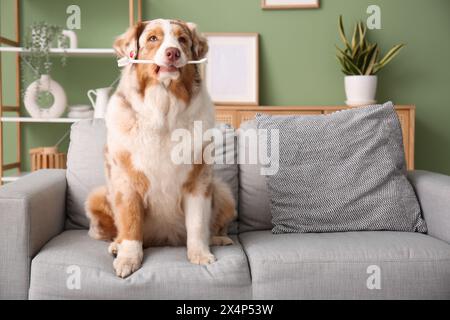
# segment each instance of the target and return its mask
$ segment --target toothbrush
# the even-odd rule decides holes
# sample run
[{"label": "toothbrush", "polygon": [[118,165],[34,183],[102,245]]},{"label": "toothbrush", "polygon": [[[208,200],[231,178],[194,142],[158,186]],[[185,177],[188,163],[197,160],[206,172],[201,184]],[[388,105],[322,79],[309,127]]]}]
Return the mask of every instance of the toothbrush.
[{"label": "toothbrush", "polygon": [[[124,67],[130,64],[155,64],[157,63],[153,60],[139,60],[133,59],[127,56],[126,57],[122,57],[122,58],[118,60],[118,67]],[[188,61],[187,65],[188,64],[202,64],[206,62],[208,58],[204,58],[200,60],[194,60]]]}]

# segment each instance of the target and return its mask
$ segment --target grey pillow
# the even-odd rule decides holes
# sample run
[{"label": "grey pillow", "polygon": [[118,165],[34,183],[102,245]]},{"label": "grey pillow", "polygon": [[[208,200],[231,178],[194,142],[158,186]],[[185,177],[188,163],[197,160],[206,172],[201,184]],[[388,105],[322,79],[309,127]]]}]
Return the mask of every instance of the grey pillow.
[{"label": "grey pillow", "polygon": [[426,232],[426,223],[421,217],[420,207],[412,187],[407,179],[401,127],[392,102],[384,105],[377,105],[341,111],[330,115],[308,116],[280,116],[256,115],[258,129],[268,129],[268,147],[275,147],[270,145],[270,137],[276,132],[272,129],[279,129],[279,169],[277,173],[266,178],[271,199],[271,206],[273,233],[318,232],[372,231],[383,230],[414,232]]},{"label": "grey pillow", "polygon": [[[66,198],[67,214],[66,229],[84,229],[89,227],[89,222],[85,214],[84,204],[90,192],[96,187],[105,184],[103,161],[104,146],[106,141],[106,127],[103,119],[95,119],[93,120],[84,120],[72,125],[70,137],[70,143],[67,160],[67,164],[66,177],[68,186]],[[224,138],[223,144],[216,143],[215,148],[215,157],[225,159],[225,152],[227,153],[226,157],[234,159],[227,164],[224,159],[223,164],[214,164],[214,174],[218,176],[231,187],[237,205],[238,193],[238,166],[235,160],[236,154],[235,131],[230,126],[219,124],[215,127],[222,131]],[[237,221],[230,225],[229,232],[233,234],[237,233]]]}]

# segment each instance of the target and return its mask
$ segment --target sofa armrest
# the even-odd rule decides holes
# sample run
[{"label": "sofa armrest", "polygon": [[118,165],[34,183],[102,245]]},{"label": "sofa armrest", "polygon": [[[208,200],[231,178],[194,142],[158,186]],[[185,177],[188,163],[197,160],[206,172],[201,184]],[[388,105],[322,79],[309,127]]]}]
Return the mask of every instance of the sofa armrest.
[{"label": "sofa armrest", "polygon": [[41,170],[26,176],[13,183],[8,184],[0,188],[0,299],[27,299],[28,295],[31,260],[49,240],[63,231],[65,216],[65,201],[66,185],[65,170]]},{"label": "sofa armrest", "polygon": [[450,243],[450,176],[424,171],[412,171],[408,173],[408,177],[412,184],[415,190],[421,206],[423,216],[426,222],[428,230],[428,234],[434,237]]}]

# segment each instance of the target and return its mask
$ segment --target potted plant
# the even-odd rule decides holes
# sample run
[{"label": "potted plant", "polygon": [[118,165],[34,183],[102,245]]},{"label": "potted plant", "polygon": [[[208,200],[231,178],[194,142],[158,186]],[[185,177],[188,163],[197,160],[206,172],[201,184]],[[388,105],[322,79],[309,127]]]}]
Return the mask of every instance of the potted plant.
[{"label": "potted plant", "polygon": [[401,44],[395,46],[381,59],[379,47],[377,43],[370,43],[367,39],[367,28],[361,21],[356,24],[353,34],[352,39],[348,40],[344,29],[342,16],[339,17],[339,34],[344,46],[344,50],[336,46],[337,52],[337,58],[342,67],[342,72],[346,75],[345,80],[345,88],[347,99],[346,103],[350,106],[358,106],[376,103],[377,77],[377,73],[381,70],[394,59],[405,45]]},{"label": "potted plant", "polygon": [[[68,38],[64,33],[62,28],[54,25],[50,25],[45,22],[40,22],[36,23],[33,23],[29,29],[28,35],[25,42],[24,49],[28,52],[23,57],[27,65],[31,67],[35,79],[39,79],[43,75],[49,75],[53,64],[50,58],[50,49],[56,45],[58,45],[63,49],[67,49],[69,45]],[[64,66],[66,62],[66,55],[62,53],[61,62]]]},{"label": "potted plant", "polygon": [[[31,69],[33,82],[27,87],[24,93],[24,104],[29,114],[33,117],[44,118],[61,116],[65,109],[67,100],[66,95],[62,87],[49,76],[53,65],[50,55],[50,49],[57,45],[62,49],[68,49],[68,38],[61,27],[48,24],[44,22],[34,23],[30,28],[24,47],[26,53],[22,55],[23,62]],[[61,62],[64,67],[66,61],[66,54],[62,53]],[[53,100],[52,108],[40,108],[40,106],[48,104]]]}]

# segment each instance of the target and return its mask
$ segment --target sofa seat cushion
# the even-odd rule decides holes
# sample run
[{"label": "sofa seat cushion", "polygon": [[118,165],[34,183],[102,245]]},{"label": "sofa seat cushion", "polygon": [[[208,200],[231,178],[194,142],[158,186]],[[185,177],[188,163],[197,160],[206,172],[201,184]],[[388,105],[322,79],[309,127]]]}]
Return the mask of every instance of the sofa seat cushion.
[{"label": "sofa seat cushion", "polygon": [[[127,278],[121,279],[115,275],[113,267],[113,258],[107,251],[108,243],[91,239],[85,230],[69,230],[51,240],[32,261],[29,299],[212,299],[251,299],[251,283],[247,259],[236,237],[235,245],[224,247],[212,247],[212,251],[218,260],[213,264],[206,266],[194,265],[188,262],[185,247],[153,247],[145,250],[142,268]],[[79,290],[75,278],[72,278],[80,273]]]},{"label": "sofa seat cushion", "polygon": [[240,234],[240,239],[249,260],[252,277],[253,298],[258,299],[450,299],[450,244],[423,234],[396,232],[359,232],[316,234],[285,234],[275,235],[270,231],[255,231]]}]

